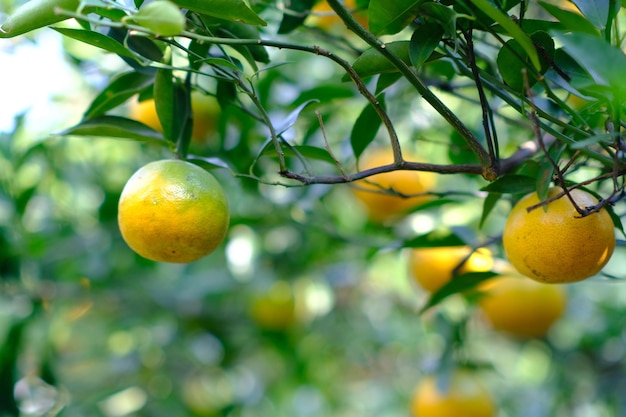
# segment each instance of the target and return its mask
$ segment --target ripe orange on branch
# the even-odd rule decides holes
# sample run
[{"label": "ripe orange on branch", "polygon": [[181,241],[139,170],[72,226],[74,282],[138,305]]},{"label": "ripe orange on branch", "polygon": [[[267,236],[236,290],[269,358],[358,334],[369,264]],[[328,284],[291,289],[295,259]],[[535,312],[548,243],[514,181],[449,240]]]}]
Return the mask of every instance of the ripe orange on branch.
[{"label": "ripe orange on branch", "polygon": [[[368,211],[370,218],[376,221],[381,222],[402,214],[410,209],[432,200],[432,197],[424,194],[434,189],[436,182],[436,174],[428,172],[401,170],[378,174],[356,182],[353,190],[355,197],[364,204]],[[393,154],[390,149],[376,149],[364,155],[360,160],[359,169],[365,170],[393,163]],[[404,158],[408,161],[418,162],[419,158],[407,153]]]},{"label": "ripe orange on branch", "polygon": [[563,287],[541,283],[525,277],[510,275],[498,277],[487,282],[482,288],[486,294],[477,302],[480,309],[491,326],[495,329],[520,338],[536,338],[543,337],[557,320],[564,314],[567,302],[567,297]]},{"label": "ripe orange on branch", "polygon": [[[191,138],[197,142],[201,142],[205,140],[216,131],[221,110],[216,98],[198,91],[191,92],[191,106],[193,114],[193,124]],[[129,117],[148,126],[157,131],[162,132],[163,129],[157,114],[154,99],[148,99],[131,104],[129,113]]]},{"label": "ripe orange on branch", "polygon": [[[529,212],[528,208],[540,203],[539,197],[535,192],[522,198],[513,208],[504,227],[503,243],[506,254],[512,265],[521,273],[538,281],[549,283],[566,283],[580,281],[597,274],[609,260],[613,252],[616,242],[613,222],[608,212],[603,208],[599,211],[582,217],[567,196],[563,196],[543,207],[539,207]],[[578,189],[570,190],[570,195],[580,208],[592,207],[599,201],[588,192]],[[548,198],[554,197],[563,191],[559,186],[549,189]]]},{"label": "ripe orange on branch", "polygon": [[163,262],[184,263],[195,261],[213,252],[221,243],[225,237],[229,224],[229,213],[228,202],[221,186],[214,176],[198,166],[182,160],[162,160],[149,163],[133,174],[124,187],[120,197],[118,209],[118,222],[123,239],[136,253],[150,260]]},{"label": "ripe orange on branch", "polygon": [[[453,278],[454,273],[461,274],[471,272],[485,272],[490,270],[493,265],[493,260],[491,252],[487,249],[481,248],[472,253],[472,249],[467,246],[449,246],[445,247],[417,248],[411,250],[409,254],[409,267],[412,276],[419,285],[426,290],[432,293],[439,289]],[[458,267],[458,271],[454,270]]]}]

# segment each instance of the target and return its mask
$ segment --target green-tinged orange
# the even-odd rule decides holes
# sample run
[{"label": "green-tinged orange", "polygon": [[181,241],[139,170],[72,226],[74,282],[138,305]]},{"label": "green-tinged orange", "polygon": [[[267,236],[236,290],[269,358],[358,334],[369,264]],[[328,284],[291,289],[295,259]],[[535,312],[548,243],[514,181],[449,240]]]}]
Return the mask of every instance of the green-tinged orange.
[{"label": "green-tinged orange", "polygon": [[124,187],[119,201],[118,222],[122,236],[128,245],[138,254],[153,261],[180,263],[193,262],[213,252],[221,243],[225,237],[229,226],[229,209],[227,200],[222,188],[214,176],[198,166],[182,160],[162,160],[147,164],[132,175]]},{"label": "green-tinged orange", "polygon": [[267,291],[256,294],[251,301],[250,306],[250,314],[252,318],[260,327],[272,330],[284,330],[294,324],[297,320],[296,302],[292,286],[287,281],[276,281]]}]

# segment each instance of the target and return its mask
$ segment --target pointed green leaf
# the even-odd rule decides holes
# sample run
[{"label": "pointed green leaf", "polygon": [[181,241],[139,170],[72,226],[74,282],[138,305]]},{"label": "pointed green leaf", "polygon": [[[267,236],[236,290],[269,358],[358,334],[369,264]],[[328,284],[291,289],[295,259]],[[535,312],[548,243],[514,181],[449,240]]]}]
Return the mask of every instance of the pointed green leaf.
[{"label": "pointed green leaf", "polygon": [[317,0],[289,0],[285,2],[289,11],[288,13],[284,13],[278,29],[278,34],[286,34],[291,32],[301,26],[308,16],[316,1]]},{"label": "pointed green leaf", "polygon": [[470,272],[455,277],[430,296],[426,303],[420,310],[420,314],[437,305],[452,295],[468,291],[477,287],[481,283],[498,275],[493,272]]},{"label": "pointed green leaf", "polygon": [[588,20],[579,14],[571,11],[563,9],[553,4],[542,1],[539,1],[539,4],[562,24],[562,29],[566,29],[579,32],[582,32],[594,35],[599,35],[598,29]]},{"label": "pointed green leaf", "polygon": [[465,246],[468,244],[456,234],[452,233],[448,230],[437,230],[435,231],[424,234],[403,242],[401,246],[405,248],[423,248],[436,247],[459,246]]},{"label": "pointed green leaf", "polygon": [[301,104],[296,108],[283,120],[281,124],[276,126],[275,130],[278,136],[285,132],[289,129],[295,124],[299,117],[301,112],[309,105],[313,103],[318,102],[318,100],[313,99],[305,102]]},{"label": "pointed green leaf", "polygon": [[57,9],[75,11],[81,3],[77,0],[31,0],[22,3],[13,13],[0,22],[0,38],[8,38],[24,34],[36,29],[42,28],[69,18],[57,12]]},{"label": "pointed green leaf", "polygon": [[604,39],[582,33],[575,33],[567,34],[555,33],[555,37],[564,45],[564,49],[593,77],[596,82],[611,89],[615,95],[621,99],[626,98],[626,86],[624,82],[624,75],[626,72],[626,56],[622,50],[606,42]]},{"label": "pointed green leaf", "polygon": [[203,14],[216,17],[227,20],[237,21],[249,24],[256,25],[266,26],[267,24],[258,14],[254,12],[244,0],[174,0],[175,3],[184,8]]},{"label": "pointed green leaf", "polygon": [[[221,20],[216,33],[218,36],[236,39],[260,39],[259,31],[257,27],[240,23],[242,22],[226,21]],[[238,51],[247,50],[246,58],[256,71],[256,66],[255,62],[269,63],[270,61],[269,55],[264,46],[258,45],[243,45],[238,48],[236,48]]]},{"label": "pointed green leaf", "polygon": [[512,194],[529,193],[535,191],[536,187],[536,178],[524,175],[514,174],[504,175],[481,189],[483,191],[487,191],[491,193]]},{"label": "pointed green leaf", "polygon": [[160,36],[174,36],[179,34],[185,29],[186,21],[185,17],[177,5],[168,0],[156,0],[146,4],[135,14],[122,20],[128,20],[151,31],[153,33]]},{"label": "pointed green leaf", "polygon": [[154,77],[150,74],[140,73],[135,71],[120,74],[111,80],[108,86],[100,92],[94,100],[83,116],[87,119],[102,115],[108,111],[115,108],[127,100],[134,95],[146,89],[154,81]]},{"label": "pointed green leaf", "polygon": [[[589,22],[591,22],[597,29],[604,30],[608,21],[610,10],[609,6],[611,2],[608,0],[571,0],[573,2]],[[616,1],[615,3],[618,8],[620,2]]]},{"label": "pointed green leaf", "polygon": [[308,159],[316,160],[326,162],[331,164],[335,164],[336,162],[326,149],[315,146],[302,145],[294,146],[293,147],[285,148],[285,156],[290,157],[298,156]]},{"label": "pointed green leaf", "polygon": [[[530,88],[536,83],[538,78],[533,71],[526,71],[525,76],[522,70],[529,67],[529,58],[517,40],[511,39],[504,44],[498,54],[497,59],[498,68],[503,79],[513,90],[520,92],[524,91],[526,79]],[[554,42],[550,36],[545,32],[540,31],[532,34],[531,39],[533,43],[540,52],[540,68],[537,72],[542,75],[551,67],[555,52]]]},{"label": "pointed green leaf", "polygon": [[163,133],[167,139],[173,142],[177,141],[181,123],[177,123],[175,115],[174,84],[173,70],[171,68],[171,49],[167,47],[164,58],[163,67],[159,67],[156,73],[153,92],[155,103],[156,113],[163,129]]},{"label": "pointed green leaf", "polygon": [[98,32],[87,30],[71,28],[66,28],[54,27],[53,29],[65,36],[96,47],[118,55],[130,58],[135,58],[135,54],[125,47],[124,45],[110,37]]},{"label": "pointed green leaf", "polygon": [[376,85],[375,94],[377,95],[384,91],[389,87],[395,83],[402,78],[402,74],[398,72],[393,73],[382,73],[378,78]]},{"label": "pointed green leaf", "polygon": [[428,17],[439,23],[442,27],[446,36],[452,39],[456,37],[457,26],[456,28],[457,13],[454,9],[437,2],[425,2],[420,8],[420,15],[423,16]]},{"label": "pointed green leaf", "polygon": [[528,35],[507,15],[494,6],[487,0],[470,0],[475,6],[500,25],[512,38],[516,40],[529,57],[530,61],[536,70],[540,70],[541,66],[538,53]]},{"label": "pointed green leaf", "polygon": [[426,22],[418,26],[411,37],[409,53],[412,65],[416,68],[419,68],[431,55],[441,40],[444,34],[444,28],[438,23],[430,23]]},{"label": "pointed green leaf", "polygon": [[[359,76],[363,78],[383,73],[387,73],[398,72],[397,68],[385,57],[377,50],[372,48],[371,48],[363,52],[353,63],[353,68]],[[410,58],[409,53],[410,41],[397,41],[386,44],[386,47],[392,52],[398,56],[405,62],[410,65]],[[347,81],[350,79],[346,74],[341,80]]]},{"label": "pointed green leaf", "polygon": [[488,193],[483,202],[483,208],[479,225],[479,228],[482,228],[486,221],[490,213],[491,213],[502,196],[502,193]]},{"label": "pointed green leaf", "polygon": [[553,163],[550,161],[559,161],[561,158],[561,154],[566,150],[566,144],[557,141],[549,150],[549,158],[544,156],[538,165],[538,169],[536,175],[536,191],[538,196],[541,201],[545,200],[548,196],[548,192],[551,185],[555,169]]},{"label": "pointed green leaf", "polygon": [[369,21],[369,28],[371,32],[377,35],[390,34],[396,34],[405,28],[418,16],[420,6],[425,0],[396,0],[392,1],[384,0],[370,0],[368,11]]},{"label": "pointed green leaf", "polygon": [[118,138],[159,144],[166,147],[171,146],[160,133],[139,122],[119,116],[100,116],[91,119],[87,119],[74,126],[59,133],[57,135],[68,136],[78,136],[97,137]]},{"label": "pointed green leaf", "polygon": [[[372,105],[367,104],[358,117],[351,131],[350,142],[355,156],[358,158],[367,147],[375,138],[382,122]],[[385,108],[384,94],[379,100],[381,106]]]}]

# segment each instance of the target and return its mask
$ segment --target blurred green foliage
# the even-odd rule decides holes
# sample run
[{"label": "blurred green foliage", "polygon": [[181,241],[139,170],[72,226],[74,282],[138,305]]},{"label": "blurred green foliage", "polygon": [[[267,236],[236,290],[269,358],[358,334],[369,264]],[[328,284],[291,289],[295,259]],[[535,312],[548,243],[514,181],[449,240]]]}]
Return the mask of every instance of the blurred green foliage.
[{"label": "blurred green foliage", "polygon": [[[553,179],[545,154],[529,157],[493,184],[474,174],[441,175],[435,200],[394,223],[375,224],[350,192],[351,184],[301,184],[280,176],[276,142],[283,147],[286,169],[312,176],[339,175],[337,164],[354,173],[357,156],[369,146],[389,143],[371,107],[333,61],[283,45],[320,45],[356,66],[364,65],[364,83],[385,106],[403,146],[442,166],[481,163],[463,136],[442,118],[381,55],[352,33],[323,30],[265,3],[232,1],[216,16],[188,12],[188,28],[226,39],[269,39],[284,42],[279,48],[250,44],[213,46],[195,39],[181,45],[152,36],[130,36],[118,27],[99,27],[93,21],[67,25],[55,32],[48,29],[0,43],[0,51],[8,58],[25,45],[62,44],[64,52],[52,58],[69,62],[63,76],[37,70],[49,85],[69,76],[76,88],[51,98],[44,105],[17,116],[12,127],[0,135],[0,416],[65,416],[384,417],[407,416],[414,385],[426,374],[458,365],[475,369],[492,393],[499,417],[543,416],[612,417],[626,414],[624,307],[624,247],[620,244],[603,277],[568,286],[569,310],[543,340],[517,340],[491,330],[476,311],[474,294],[457,294],[463,285],[447,288],[453,294],[421,315],[430,295],[415,285],[407,270],[405,253],[412,247],[463,243],[487,246],[502,259],[498,238],[512,199]],[[542,45],[569,44],[572,56],[559,49],[539,58],[542,64],[554,60],[574,76],[567,84],[557,71],[543,67],[533,75],[536,108],[543,128],[565,145],[550,148],[551,155],[577,158],[568,173],[570,181],[583,181],[611,170],[621,154],[607,145],[613,137],[604,133],[608,115],[619,122],[623,109],[622,89],[615,89],[616,73],[623,74],[622,62],[580,59],[579,44],[622,58],[621,49],[605,42],[625,24],[618,2],[576,1],[584,15],[527,1],[526,22]],[[521,101],[499,77],[503,69],[533,59],[525,36],[494,23],[520,2],[508,2],[488,16],[474,11],[486,29],[474,40],[480,44],[476,65],[489,92],[492,118],[486,118],[465,56],[456,56],[470,23],[459,15],[473,11],[473,2],[417,3],[410,17],[428,19],[440,41],[426,59],[417,52],[415,38],[401,59],[419,61],[415,71],[464,122],[483,147],[495,131],[500,155],[509,156],[534,135],[526,114],[530,104]],[[213,255],[190,265],[155,264],[136,255],[123,243],[116,224],[118,195],[130,175],[143,164],[176,153],[212,170],[230,197],[232,222],[226,242]],[[190,87],[218,98],[222,112],[216,129],[204,143],[190,141],[187,122]],[[138,97],[174,101],[158,114],[166,126],[181,125],[164,135],[127,117]],[[278,325],[265,325],[252,306],[278,283],[286,283],[292,302],[265,305]],[[376,27],[408,43],[416,22],[385,21],[390,16],[375,16]],[[250,20],[262,16],[268,28],[229,21],[228,6],[244,7]],[[99,17],[121,22],[124,7],[96,9]],[[492,34],[509,37],[516,47],[501,55]],[[154,64],[173,49],[175,70]],[[611,193],[611,180],[593,184],[600,193]],[[571,31],[583,19],[576,39],[550,30]],[[585,97],[580,108],[566,100],[580,94]],[[294,2],[292,10],[308,10],[308,1]],[[26,92],[29,79],[10,79]],[[12,113],[11,100],[3,100],[0,109]],[[0,2],[6,12],[14,9],[12,2]],[[155,80],[166,75],[167,81],[155,88]],[[375,11],[386,2],[371,1]],[[524,83],[513,70],[514,83]],[[616,219],[624,213],[616,203]],[[445,236],[432,242],[442,229]]]}]

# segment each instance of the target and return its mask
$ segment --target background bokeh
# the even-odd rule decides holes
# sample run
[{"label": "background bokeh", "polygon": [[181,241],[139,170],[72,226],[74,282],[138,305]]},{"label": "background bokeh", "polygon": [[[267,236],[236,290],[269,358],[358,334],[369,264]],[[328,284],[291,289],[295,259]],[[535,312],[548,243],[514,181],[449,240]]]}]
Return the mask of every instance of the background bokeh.
[{"label": "background bokeh", "polygon": [[[519,340],[490,329],[471,300],[456,295],[423,314],[417,313],[429,296],[409,276],[406,251],[401,242],[442,227],[482,244],[499,235],[511,202],[502,200],[483,226],[479,227],[486,182],[477,176],[441,176],[438,189],[449,201],[418,211],[392,226],[372,224],[347,185],[288,187],[271,184],[278,179],[272,159],[259,159],[259,176],[242,176],[266,132],[226,112],[220,122],[219,131],[194,150],[200,155],[241,161],[237,175],[226,169],[212,169],[226,190],[231,206],[231,229],[224,244],[211,256],[190,265],[156,264],[134,254],[122,241],[116,222],[118,197],[127,178],[144,163],[169,156],[162,148],[136,141],[55,134],[79,122],[85,109],[112,76],[127,69],[124,61],[46,30],[0,43],[0,415],[81,417],[85,416],[374,417],[409,416],[409,401],[416,383],[436,366],[452,344],[456,361],[475,369],[493,396],[500,417],[614,417],[626,415],[626,335],[623,330],[626,294],[621,280],[598,277],[565,287],[569,298],[566,314],[543,340]],[[341,73],[326,61],[289,51],[271,51],[285,66],[259,74],[258,92],[274,120],[282,120],[309,95],[323,98],[315,108],[323,119],[327,138],[323,138],[316,113],[305,110],[287,134],[313,144],[331,143],[342,162],[351,151],[342,145],[364,105],[351,86],[340,82]],[[458,149],[448,144],[453,131],[401,84],[389,92],[388,103],[404,142],[434,162],[448,163]],[[498,123],[503,154],[533,134],[524,127],[501,119]],[[441,93],[449,105],[480,129],[480,109],[451,94]],[[620,245],[606,271],[615,277],[624,278],[624,249]],[[14,394],[20,412],[11,409],[8,398]],[[499,259],[503,251],[494,243],[488,246]],[[131,101],[117,109],[121,115],[130,110]],[[303,31],[303,42],[313,35]]]}]

